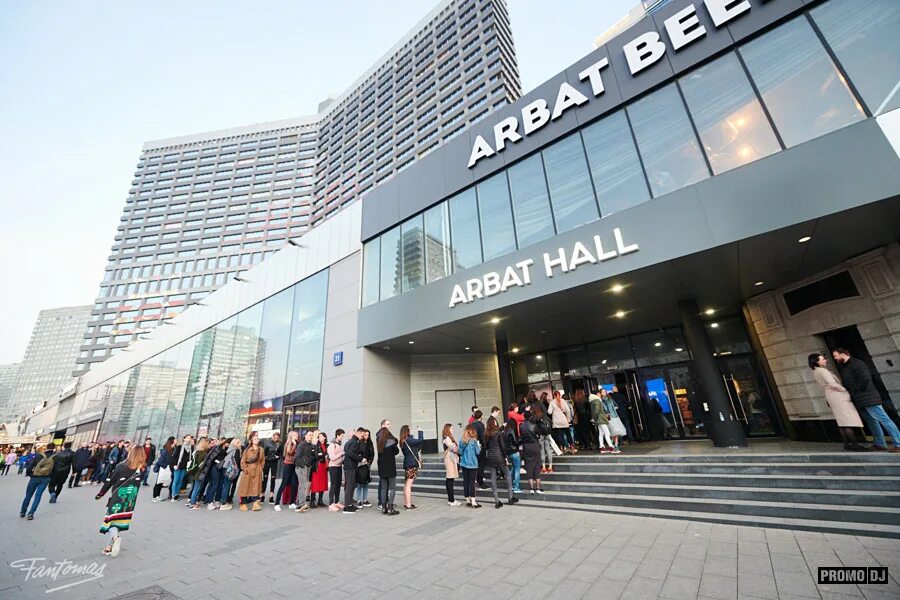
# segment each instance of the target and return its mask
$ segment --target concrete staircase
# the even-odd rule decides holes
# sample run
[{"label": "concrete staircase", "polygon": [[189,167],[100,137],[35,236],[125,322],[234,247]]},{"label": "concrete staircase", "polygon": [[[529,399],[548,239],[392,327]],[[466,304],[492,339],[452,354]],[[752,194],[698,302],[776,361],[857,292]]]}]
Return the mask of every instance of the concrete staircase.
[{"label": "concrete staircase", "polygon": [[[648,516],[754,526],[900,538],[900,455],[880,453],[765,454],[729,454],[629,456],[583,453],[578,455],[558,457],[554,461],[554,473],[543,478],[544,495],[529,495],[527,482],[522,482],[523,493],[518,495],[523,504],[640,516]],[[413,493],[445,498],[443,461],[437,456],[426,456]],[[479,490],[478,497],[487,504],[490,500],[490,491]],[[462,481],[456,483],[457,495],[462,496]]]}]

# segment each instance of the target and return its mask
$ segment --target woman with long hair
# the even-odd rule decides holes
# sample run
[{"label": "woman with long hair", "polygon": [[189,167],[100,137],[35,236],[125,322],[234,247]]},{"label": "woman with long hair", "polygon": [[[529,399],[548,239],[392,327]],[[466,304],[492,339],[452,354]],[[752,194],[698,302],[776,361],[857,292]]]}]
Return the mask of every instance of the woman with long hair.
[{"label": "woman with long hair", "polygon": [[371,438],[370,430],[365,429],[362,436],[359,441],[362,457],[366,459],[366,463],[358,465],[356,473],[356,486],[355,495],[358,508],[370,507],[372,505],[368,500],[368,488],[371,481],[371,465],[375,458],[375,446]]},{"label": "woman with long hair", "polygon": [[410,434],[410,429],[409,425],[403,425],[400,431],[399,444],[403,457],[403,465],[405,473],[404,496],[404,510],[415,510],[417,507],[412,502],[412,491],[413,483],[421,466],[420,449],[424,439],[423,431],[419,427],[417,438],[412,438]]},{"label": "woman with long hair", "polygon": [[174,436],[170,436],[160,450],[158,457],[153,466],[153,470],[157,473],[157,479],[153,489],[152,503],[159,503],[159,498],[162,488],[167,485],[171,485],[172,479],[172,473],[170,464],[175,440]]},{"label": "woman with long hair", "polygon": [[394,516],[400,514],[394,507],[397,471],[396,464],[396,457],[400,451],[398,440],[392,434],[387,426],[391,422],[387,421],[378,432],[376,438],[378,456],[377,460],[379,479],[379,495],[378,502],[384,515]]},{"label": "woman with long hair", "polygon": [[230,440],[227,448],[224,462],[220,503],[219,510],[231,510],[233,507],[233,500],[240,474],[240,470],[242,447],[242,443],[240,438],[236,436]]},{"label": "woman with long hair", "polygon": [[455,480],[459,475],[459,447],[453,434],[453,427],[451,423],[446,423],[443,427],[441,435],[442,445],[444,449],[445,481],[445,486],[449,506],[459,506],[461,503],[454,499],[454,484]]},{"label": "woman with long hair", "polygon": [[108,536],[108,542],[102,553],[115,557],[119,552],[121,540],[119,533],[129,529],[141,484],[141,480],[146,466],[146,452],[131,452],[126,460],[116,465],[95,498],[99,500],[108,491],[112,490],[107,506],[106,516],[100,529],[100,533]]},{"label": "woman with long hair", "polygon": [[526,473],[525,477],[529,482],[531,494],[543,494],[541,483],[542,464],[541,460],[541,438],[549,433],[545,424],[541,407],[536,403],[530,407],[528,417],[519,427],[522,450]]},{"label": "woman with long hair", "polygon": [[[297,480],[294,465],[299,439],[298,431],[292,430],[287,435],[283,450],[283,458],[282,479],[275,497],[275,506],[273,507],[276,512],[280,512],[285,489],[289,490],[288,494],[291,498],[293,493],[297,488]],[[296,508],[296,506],[292,503],[289,508]]]},{"label": "woman with long hair", "polygon": [[620,437],[627,432],[622,421],[619,417],[615,403],[612,398],[604,388],[601,395],[601,399],[605,412],[608,416],[609,423],[608,425],[609,431],[612,441],[612,446],[611,453],[617,454],[621,453],[619,446]]},{"label": "woman with long hair", "polygon": [[460,466],[463,470],[464,488],[464,495],[466,499],[466,506],[472,508],[480,508],[476,501],[476,483],[478,467],[478,457],[481,452],[481,445],[478,439],[478,434],[476,430],[472,425],[468,425],[464,430],[462,439],[459,445]]},{"label": "woman with long hair", "polygon": [[507,457],[510,450],[496,420],[489,420],[486,428],[485,437],[486,471],[490,478],[492,492],[496,509],[504,505],[499,500],[497,486],[498,472],[502,473],[506,479],[508,504],[514,504],[519,501],[513,496],[513,481],[507,463]]},{"label": "woman with long hair", "polygon": [[575,454],[574,447],[569,444],[568,439],[568,431],[570,427],[571,419],[571,412],[568,403],[563,400],[559,390],[553,391],[553,399],[550,403],[548,413],[551,418],[552,426],[552,436],[558,447],[565,452]]},{"label": "woman with long hair", "polygon": [[198,495],[203,484],[204,475],[202,468],[209,451],[209,440],[205,437],[201,437],[198,441],[196,449],[191,457],[189,466],[187,472],[191,482],[191,490],[187,504],[188,508],[193,508],[194,500]]},{"label": "woman with long hair", "polygon": [[344,455],[343,444],[343,439],[345,432],[342,428],[337,428],[334,437],[328,448],[328,471],[330,480],[329,487],[329,511],[335,511],[344,508],[340,503],[340,496],[342,489],[342,475]]},{"label": "woman with long hair", "polygon": [[823,390],[827,402],[835,418],[842,439],[844,443],[844,450],[851,451],[866,451],[867,449],[856,442],[856,431],[864,426],[857,410],[851,400],[849,392],[843,386],[837,376],[829,370],[827,360],[824,354],[816,353],[808,355],[808,364],[813,373],[815,381]]},{"label": "woman with long hair", "polygon": [[257,431],[250,432],[249,443],[241,458],[241,475],[238,486],[238,495],[240,499],[240,511],[248,511],[247,505],[252,503],[252,510],[257,511],[261,510],[260,500],[262,487],[262,472],[265,460],[264,451],[259,444],[259,437]]},{"label": "woman with long hair", "polygon": [[[540,473],[553,473],[553,463],[554,451],[551,438],[552,428],[548,427],[546,434],[539,437],[539,443],[541,462],[541,466]],[[541,393],[539,400],[531,400],[528,405],[531,414],[539,413],[542,417],[546,416],[549,409],[549,393],[545,391]]]},{"label": "woman with long hair", "polygon": [[323,498],[325,493],[328,489],[328,464],[327,447],[328,443],[327,436],[324,432],[320,431],[316,434],[315,451],[315,459],[311,473],[310,497],[309,506],[310,508],[326,506]]},{"label": "woman with long hair", "polygon": [[591,450],[594,444],[593,428],[591,424],[591,410],[583,389],[580,388],[575,390],[574,397],[573,423],[576,431],[576,439],[581,449]]}]

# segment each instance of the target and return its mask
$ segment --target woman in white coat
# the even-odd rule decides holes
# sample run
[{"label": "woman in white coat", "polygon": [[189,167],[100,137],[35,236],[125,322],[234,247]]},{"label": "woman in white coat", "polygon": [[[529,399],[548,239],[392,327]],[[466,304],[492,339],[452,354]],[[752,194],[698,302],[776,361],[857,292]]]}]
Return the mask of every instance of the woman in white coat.
[{"label": "woman in white coat", "polygon": [[867,451],[868,449],[857,444],[855,429],[864,427],[862,421],[856,409],[851,400],[849,392],[842,386],[838,377],[827,368],[827,360],[823,354],[817,353],[808,356],[808,364],[813,371],[814,377],[819,386],[823,388],[826,400],[836,420],[844,445],[844,449],[850,451]]}]

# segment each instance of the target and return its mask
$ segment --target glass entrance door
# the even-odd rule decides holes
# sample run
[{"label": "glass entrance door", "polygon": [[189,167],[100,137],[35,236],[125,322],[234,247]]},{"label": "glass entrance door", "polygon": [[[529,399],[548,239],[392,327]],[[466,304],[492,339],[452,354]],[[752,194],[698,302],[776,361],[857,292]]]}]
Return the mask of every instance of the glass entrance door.
[{"label": "glass entrance door", "polygon": [[731,356],[718,358],[718,363],[724,384],[730,400],[733,414],[743,423],[747,435],[766,436],[781,434],[780,423],[770,396],[751,356]]},{"label": "glass entrance door", "polygon": [[644,368],[640,370],[642,386],[641,400],[644,424],[652,440],[659,439],[706,437],[706,433],[696,393],[695,381],[690,365],[684,365]]}]

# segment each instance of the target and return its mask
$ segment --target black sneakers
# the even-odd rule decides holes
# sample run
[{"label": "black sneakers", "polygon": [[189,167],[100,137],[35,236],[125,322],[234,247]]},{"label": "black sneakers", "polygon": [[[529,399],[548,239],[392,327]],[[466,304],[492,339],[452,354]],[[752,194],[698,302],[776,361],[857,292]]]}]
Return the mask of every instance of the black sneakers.
[{"label": "black sneakers", "polygon": [[350,505],[351,506],[345,506],[342,510],[343,513],[347,514],[351,514],[356,513],[358,509],[354,506]]}]

